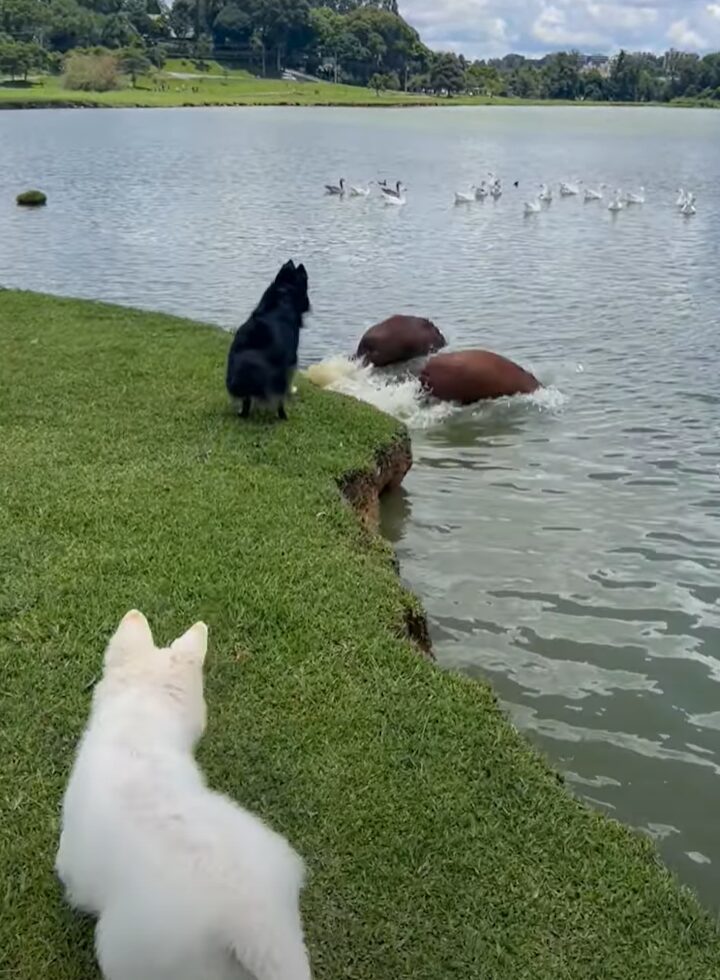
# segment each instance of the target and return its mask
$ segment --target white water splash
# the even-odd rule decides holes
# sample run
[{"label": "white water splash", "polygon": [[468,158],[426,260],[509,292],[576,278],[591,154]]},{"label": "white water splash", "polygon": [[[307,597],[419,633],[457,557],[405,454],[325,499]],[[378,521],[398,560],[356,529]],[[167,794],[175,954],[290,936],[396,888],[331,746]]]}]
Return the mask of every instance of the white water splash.
[{"label": "white water splash", "polygon": [[530,403],[542,411],[556,412],[561,410],[567,402],[568,396],[553,384],[548,384],[548,386],[540,388],[535,392],[529,395],[521,396],[525,401]]},{"label": "white water splash", "polygon": [[318,386],[349,395],[366,402],[406,423],[411,429],[431,428],[459,410],[454,404],[429,401],[423,391],[418,378],[412,375],[398,375],[379,370],[342,355],[336,355],[310,366],[305,372],[308,379]]},{"label": "white water splash", "polygon": [[384,370],[379,370],[342,355],[335,355],[309,367],[304,372],[310,381],[318,386],[349,395],[366,402],[404,422],[410,429],[426,429],[437,425],[450,417],[465,413],[475,414],[510,410],[530,406],[541,411],[553,412],[561,410],[568,398],[556,387],[551,385],[532,394],[500,399],[494,403],[482,402],[464,408],[454,403],[440,402],[428,399],[416,375],[405,373],[400,375]]}]

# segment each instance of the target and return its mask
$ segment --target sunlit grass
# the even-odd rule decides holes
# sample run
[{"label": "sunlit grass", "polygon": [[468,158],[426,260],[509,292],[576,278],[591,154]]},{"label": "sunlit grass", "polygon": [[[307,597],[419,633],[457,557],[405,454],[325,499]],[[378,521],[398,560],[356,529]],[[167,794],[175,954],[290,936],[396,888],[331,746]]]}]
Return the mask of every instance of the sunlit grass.
[{"label": "sunlit grass", "polygon": [[[105,92],[74,91],[63,88],[59,78],[47,76],[34,80],[31,84],[0,85],[0,105],[68,105],[132,107],[175,106],[288,104],[293,105],[361,104],[370,105],[390,105],[404,103],[431,103],[431,99],[402,93],[381,93],[378,97],[372,90],[346,85],[336,85],[324,82],[310,83],[256,78],[244,72],[231,72],[222,77],[174,78],[166,72],[140,78],[136,88],[129,85],[115,91]],[[180,72],[193,71],[193,65],[176,66],[171,70]]]},{"label": "sunlit grass", "polygon": [[369,407],[301,383],[284,425],[261,415],[247,423],[230,414],[222,382],[228,334],[169,317],[0,290],[0,882],[0,976],[15,980],[95,980],[91,923],[65,908],[52,871],[61,796],[108,636],[128,607],[146,612],[161,643],[202,617],[211,626],[206,688],[211,722],[199,754],[212,783],[267,818],[305,855],[311,873],[303,907],[316,978],[329,980],[717,980],[720,946],[714,923],[660,864],[651,843],[571,799],[556,776],[505,719],[487,686],[441,671],[418,656],[401,635],[408,604],[384,544],[365,533],[337,490],[337,477],[372,464],[374,451],[398,438],[397,424]]}]

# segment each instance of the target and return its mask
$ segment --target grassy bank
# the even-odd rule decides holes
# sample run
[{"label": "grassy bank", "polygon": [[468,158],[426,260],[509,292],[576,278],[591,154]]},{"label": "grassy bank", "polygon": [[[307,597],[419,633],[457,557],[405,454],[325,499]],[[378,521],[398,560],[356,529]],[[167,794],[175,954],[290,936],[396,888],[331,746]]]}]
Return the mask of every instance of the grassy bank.
[{"label": "grassy bank", "polygon": [[[222,78],[214,75],[192,78],[180,78],[166,72],[158,74],[154,80],[141,78],[136,88],[129,86],[111,92],[88,92],[63,89],[60,78],[48,76],[26,83],[0,85],[0,108],[55,107],[158,107],[244,105],[368,105],[372,106],[430,104],[436,100],[404,93],[382,93],[377,97],[373,91],[353,86],[328,83],[307,83],[274,79],[258,79],[244,72],[232,72]],[[182,66],[175,66],[180,73],[186,69]]]},{"label": "grassy bank", "polygon": [[[555,100],[530,100],[498,97],[464,96],[449,99],[402,92],[383,92],[377,95],[371,90],[362,87],[321,82],[311,83],[257,78],[243,71],[222,72],[221,66],[211,63],[209,73],[200,77],[185,78],[177,76],[198,71],[190,62],[174,61],[152,79],[142,77],[135,88],[129,86],[110,92],[88,92],[63,89],[59,77],[46,76],[27,82],[0,82],[0,109],[89,107],[94,108],[129,108],[276,105],[374,107],[521,105],[529,106],[588,105],[609,106],[607,102],[597,103]],[[719,103],[685,100],[672,105],[717,108]],[[614,103],[620,107],[629,107],[630,103]]]},{"label": "grassy bank", "polygon": [[366,406],[302,385],[285,425],[262,419],[243,424],[227,410],[222,380],[228,336],[167,317],[18,293],[0,292],[0,643],[2,766],[0,773],[1,976],[19,980],[88,980],[95,977],[90,926],[64,908],[52,872],[59,802],[107,636],[133,604],[145,611],[159,639],[167,640],[201,616],[211,625],[207,684],[210,724],[200,755],[211,780],[285,832],[307,859],[312,874],[303,907],[317,980],[717,980],[720,943],[714,924],[658,863],[652,844],[576,803],[498,710],[488,687],[442,672],[419,657],[401,635],[408,602],[381,543],[366,534],[335,488],[337,477],[372,464],[374,452],[398,436],[395,423]]}]

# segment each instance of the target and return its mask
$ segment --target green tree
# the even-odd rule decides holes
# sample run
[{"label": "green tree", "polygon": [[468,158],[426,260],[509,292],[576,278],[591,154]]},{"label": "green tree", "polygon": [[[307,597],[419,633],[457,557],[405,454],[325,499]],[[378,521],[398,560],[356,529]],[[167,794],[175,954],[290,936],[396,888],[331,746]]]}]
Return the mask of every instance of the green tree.
[{"label": "green tree", "polygon": [[136,47],[131,47],[119,53],[119,68],[124,73],[130,75],[132,86],[134,89],[137,85],[138,77],[148,73],[152,67],[152,63],[143,49]]},{"label": "green tree", "polygon": [[587,72],[583,77],[583,94],[585,99],[592,101],[606,101],[610,96],[611,89],[609,81],[596,69]]},{"label": "green tree", "polygon": [[544,92],[547,98],[556,99],[575,100],[582,92],[580,70],[582,59],[578,52],[560,52],[547,58],[542,72]]},{"label": "green tree", "polygon": [[329,7],[315,7],[310,11],[309,18],[310,26],[314,34],[316,47],[321,61],[331,59],[333,67],[333,81],[338,82],[341,69],[341,53],[346,46],[346,18]]},{"label": "green tree", "polygon": [[610,82],[613,99],[617,101],[638,101],[638,87],[640,72],[640,67],[636,59],[625,50],[621,50],[617,56],[612,60],[610,75]]},{"label": "green tree", "polygon": [[368,82],[368,87],[373,88],[378,96],[384,91],[396,91],[401,87],[397,73],[376,73],[372,75]]},{"label": "green tree", "polygon": [[310,11],[308,0],[266,0],[263,15],[266,39],[270,49],[275,51],[276,69],[279,73],[287,61],[289,53],[297,48],[301,48],[309,41]]},{"label": "green tree", "polygon": [[104,18],[101,25],[101,42],[103,46],[112,49],[132,46],[140,41],[140,37],[126,13],[114,13]]},{"label": "green tree", "polygon": [[404,52],[402,73],[403,83],[403,89],[407,92],[409,85],[409,80],[411,76],[426,72],[429,65],[430,57],[430,51],[420,40],[419,35],[416,34],[411,43],[409,41],[404,47]]},{"label": "green tree", "polygon": [[466,85],[466,89],[485,95],[493,96],[500,94],[503,88],[503,83],[499,73],[496,68],[488,65],[483,62],[476,61],[466,69],[465,75]]},{"label": "green tree", "polygon": [[263,78],[266,74],[266,50],[265,43],[263,38],[262,31],[256,28],[253,32],[250,39],[250,51],[256,64],[259,59],[261,66],[261,71]]},{"label": "green tree", "polygon": [[192,50],[194,60],[198,68],[204,70],[207,66],[207,62],[212,57],[213,49],[212,38],[206,34],[201,34],[196,40]]},{"label": "green tree", "polygon": [[412,71],[425,66],[425,60],[430,54],[421,43],[417,34],[403,19],[389,11],[364,6],[346,17],[346,34],[354,37],[352,57],[344,62],[355,80],[365,84],[372,74],[394,72],[405,80]]},{"label": "green tree", "polygon": [[169,24],[172,31],[178,39],[188,39],[194,35],[196,19],[196,4],[191,0],[175,0],[169,14]]},{"label": "green tree", "polygon": [[639,71],[636,89],[636,97],[638,101],[646,102],[659,101],[660,85],[657,79],[645,68]]},{"label": "green tree", "polygon": [[74,48],[89,48],[99,45],[101,40],[103,17],[77,4],[76,0],[54,0],[48,9],[50,14],[44,27],[45,42],[50,49],[65,53]]},{"label": "green tree", "polygon": [[461,63],[456,55],[452,53],[441,53],[436,55],[430,68],[429,78],[431,87],[435,92],[445,92],[449,97],[463,90],[465,83],[465,72]]},{"label": "green tree", "polygon": [[147,56],[153,67],[159,69],[163,68],[167,59],[167,47],[163,44],[158,44],[151,47],[147,48],[146,52]]},{"label": "green tree", "polygon": [[252,33],[253,25],[250,15],[235,3],[222,6],[214,21],[212,29],[214,41],[216,45],[228,44],[233,45],[247,44]]},{"label": "green tree", "polygon": [[508,78],[508,93],[520,98],[533,99],[540,99],[542,87],[540,75],[534,67],[529,65],[524,65],[511,71]]},{"label": "green tree", "polygon": [[33,41],[40,32],[47,15],[47,7],[38,0],[0,0],[0,35],[5,34],[17,41]]},{"label": "green tree", "polygon": [[690,53],[682,53],[675,63],[673,73],[674,95],[690,97],[698,95],[702,84],[702,74],[701,63],[698,55]]},{"label": "green tree", "polygon": [[377,96],[379,96],[385,87],[386,76],[380,73],[374,73],[368,81],[368,87],[373,88]]},{"label": "green tree", "polygon": [[700,68],[701,84],[704,89],[710,89],[714,90],[720,86],[720,53],[713,53],[705,56],[701,61]]},{"label": "green tree", "polygon": [[46,59],[46,54],[44,50],[37,42],[16,41],[9,37],[0,37],[0,75],[9,75],[11,79],[22,77],[26,82],[29,73],[44,66]]}]

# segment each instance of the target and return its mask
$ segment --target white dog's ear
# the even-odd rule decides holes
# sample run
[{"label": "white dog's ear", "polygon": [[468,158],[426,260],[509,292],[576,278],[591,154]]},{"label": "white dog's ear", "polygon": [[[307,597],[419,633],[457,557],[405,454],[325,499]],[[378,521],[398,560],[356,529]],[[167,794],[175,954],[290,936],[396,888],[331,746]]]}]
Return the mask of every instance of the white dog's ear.
[{"label": "white dog's ear", "polygon": [[154,642],[151,630],[145,616],[137,610],[131,610],[124,616],[109,643],[106,653],[106,662],[110,664],[126,661],[136,656],[141,656],[154,648]]},{"label": "white dog's ear", "polygon": [[188,631],[174,641],[171,645],[171,650],[185,656],[189,659],[202,665],[204,662],[207,650],[208,630],[207,626],[202,622],[198,622],[191,627]]}]

